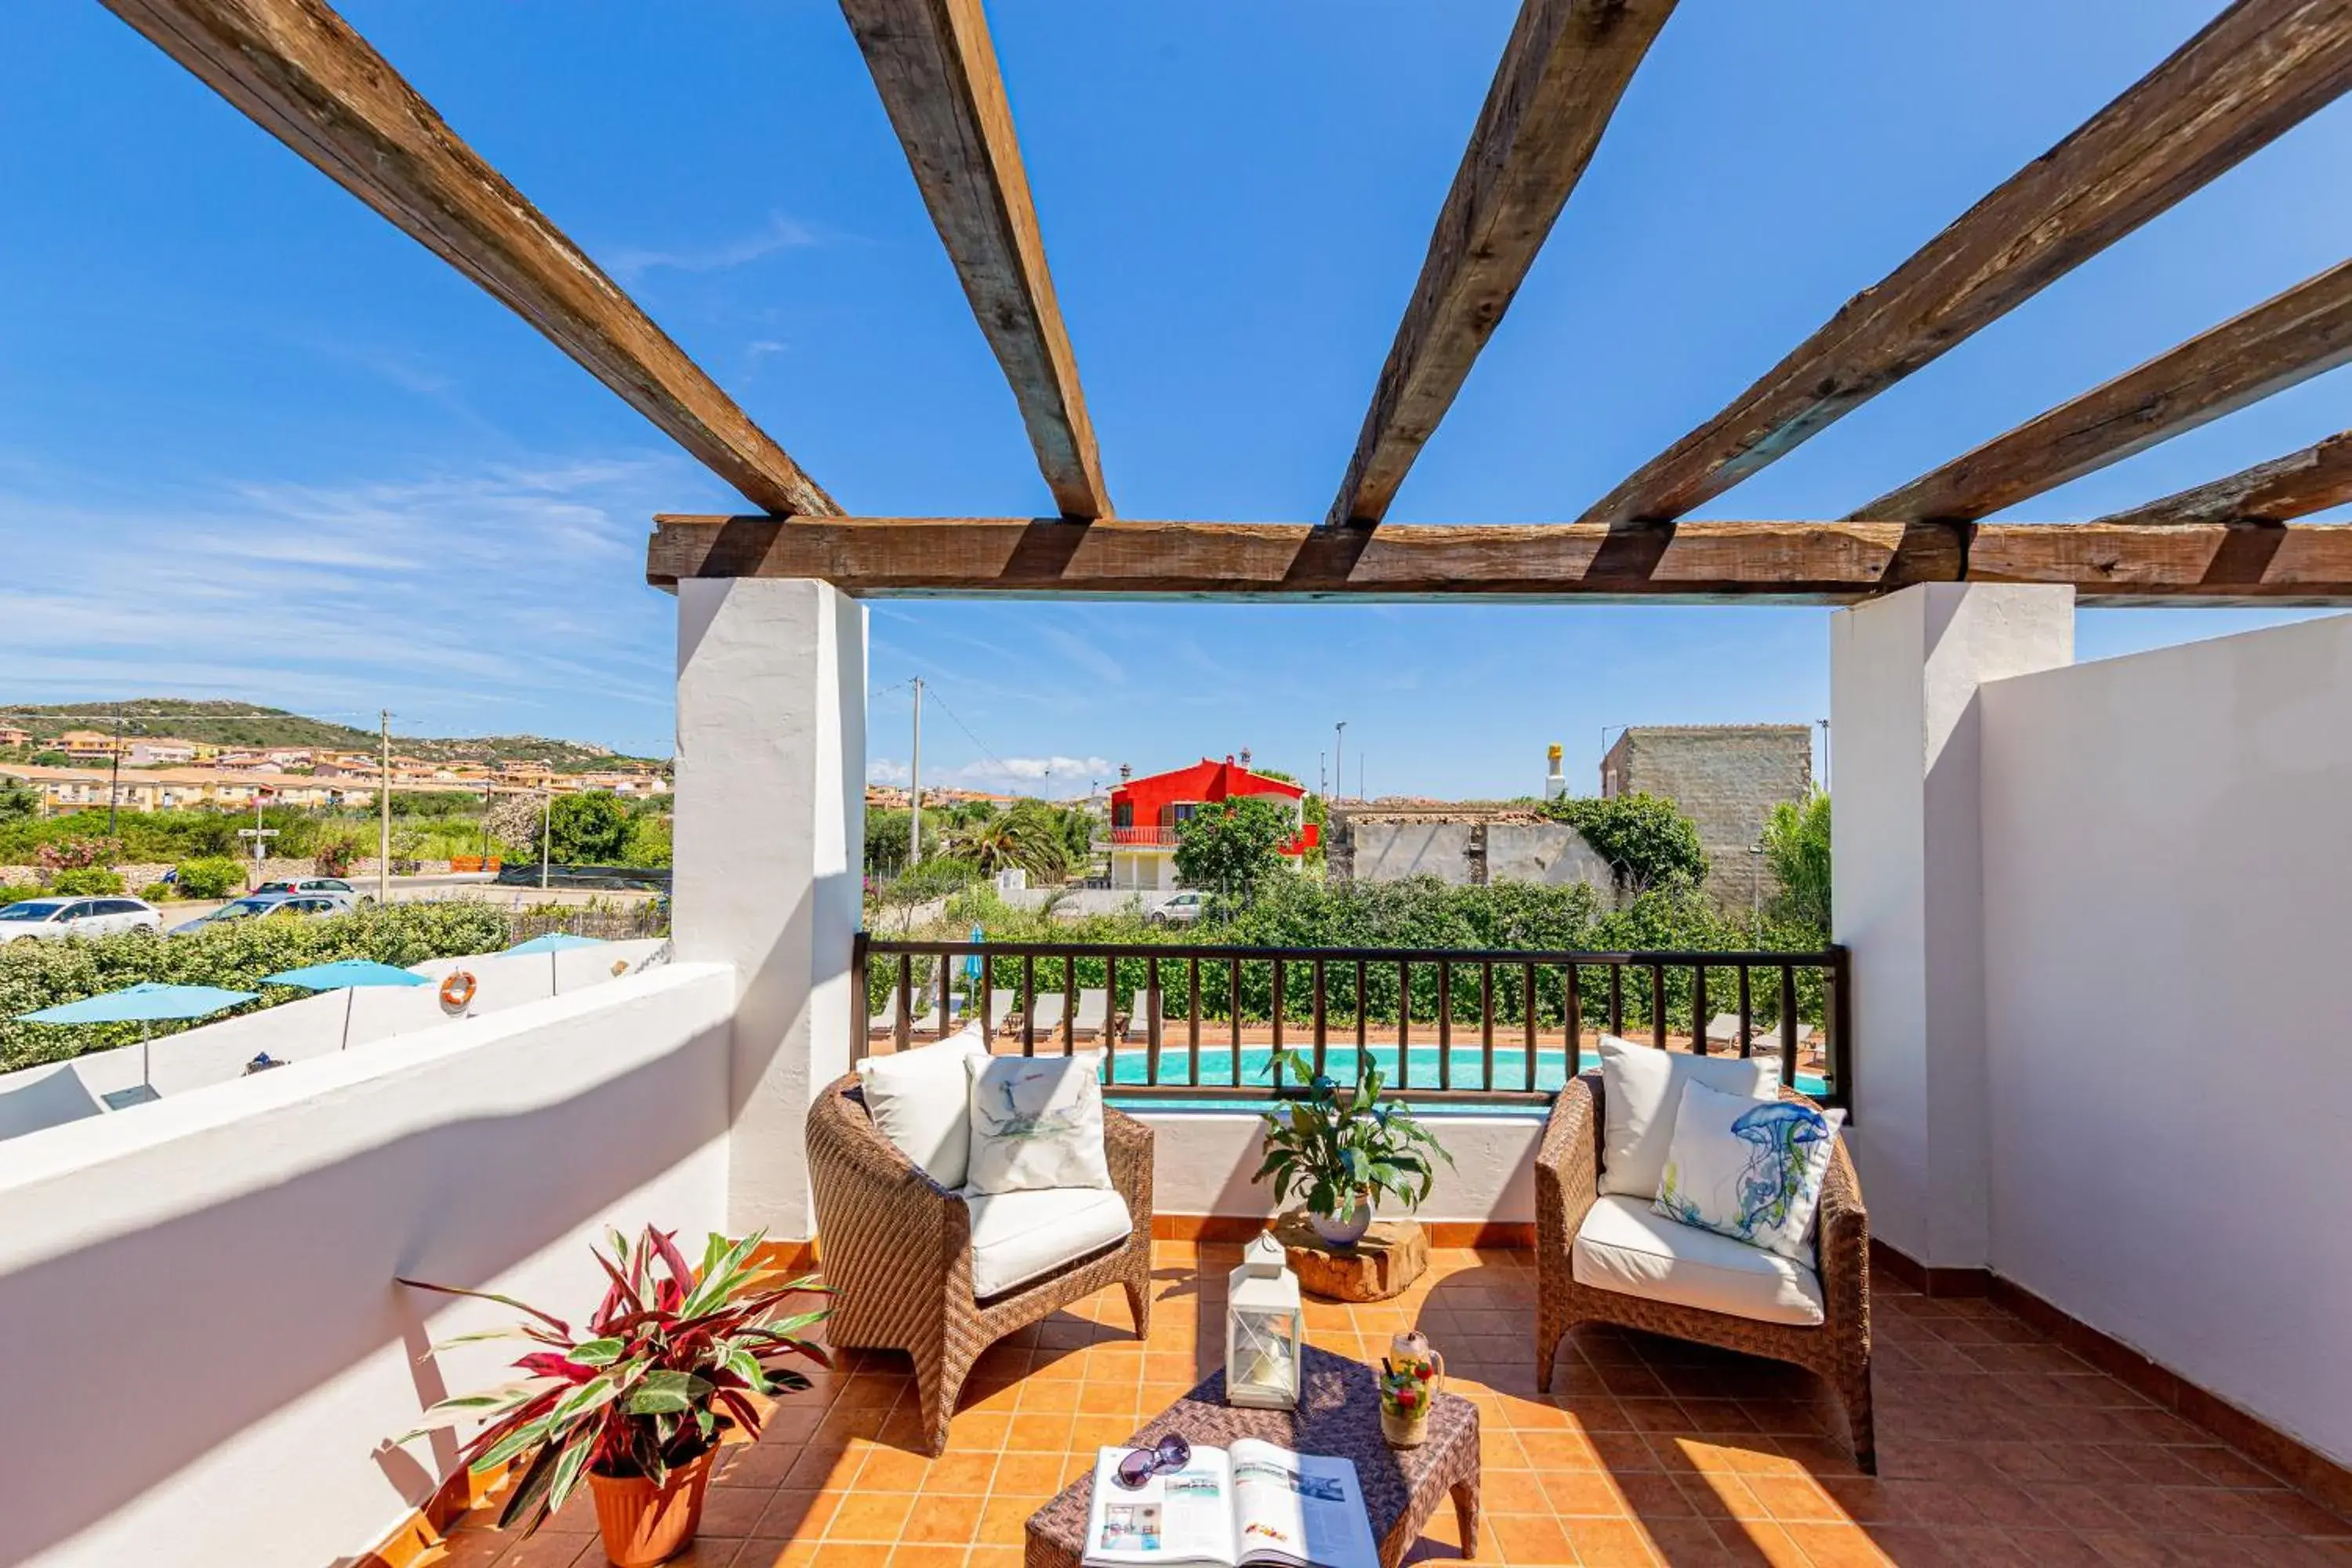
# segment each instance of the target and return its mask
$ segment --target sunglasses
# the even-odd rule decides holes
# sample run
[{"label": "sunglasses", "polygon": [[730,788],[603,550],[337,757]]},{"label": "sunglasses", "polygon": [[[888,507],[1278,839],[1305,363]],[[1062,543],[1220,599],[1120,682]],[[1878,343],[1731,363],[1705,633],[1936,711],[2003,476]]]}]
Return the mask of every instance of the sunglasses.
[{"label": "sunglasses", "polygon": [[1153,1446],[1131,1450],[1120,1459],[1115,1475],[1118,1484],[1129,1490],[1140,1489],[1156,1475],[1181,1470],[1189,1463],[1192,1454],[1189,1443],[1181,1435],[1171,1434],[1162,1437]]}]

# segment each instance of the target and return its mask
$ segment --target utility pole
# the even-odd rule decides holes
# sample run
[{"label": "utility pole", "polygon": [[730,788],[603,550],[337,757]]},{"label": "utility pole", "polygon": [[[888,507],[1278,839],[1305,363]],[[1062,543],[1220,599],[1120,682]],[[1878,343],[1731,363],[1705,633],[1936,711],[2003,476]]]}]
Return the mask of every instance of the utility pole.
[{"label": "utility pole", "polygon": [[111,747],[108,836],[110,839],[116,836],[117,816],[119,797],[119,778],[121,760],[122,720],[120,703],[112,707],[114,734]]},{"label": "utility pole", "polygon": [[541,869],[540,887],[543,891],[550,887],[550,860],[551,850],[551,808],[552,790],[551,778],[541,785],[543,805]]},{"label": "utility pole", "polygon": [[388,710],[380,710],[382,750],[382,763],[380,785],[380,835],[377,902],[381,906],[389,904],[390,828],[392,778]]},{"label": "utility pole", "polygon": [[1338,721],[1335,729],[1334,775],[1344,781],[1344,732],[1348,721]]},{"label": "utility pole", "polygon": [[910,817],[908,866],[910,870],[919,863],[920,852],[920,813],[921,763],[920,742],[923,681],[919,676],[912,680],[913,706],[912,744],[910,776]]}]

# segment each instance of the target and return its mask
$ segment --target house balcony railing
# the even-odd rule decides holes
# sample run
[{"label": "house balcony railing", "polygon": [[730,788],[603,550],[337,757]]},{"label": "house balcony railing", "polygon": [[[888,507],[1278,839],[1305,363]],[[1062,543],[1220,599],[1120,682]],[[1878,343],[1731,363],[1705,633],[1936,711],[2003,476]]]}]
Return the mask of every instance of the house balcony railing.
[{"label": "house balcony railing", "polygon": [[943,1037],[976,1016],[993,1049],[1031,1054],[1101,1047],[1113,1098],[1140,1101],[1258,1101],[1304,1091],[1281,1070],[1278,1054],[1294,1048],[1335,1078],[1350,1079],[1367,1054],[1391,1085],[1415,1101],[1541,1105],[1589,1065],[1601,1031],[1664,1047],[1776,1058],[1780,1081],[1829,1104],[1846,1105],[1853,1092],[1848,952],[1840,946],[1815,952],[1559,952],[1238,947],[1199,944],[1008,943],[884,939],[858,934],[854,970],[867,1008],[853,1026],[852,1058]]},{"label": "house balcony railing", "polygon": [[1114,847],[1173,847],[1179,841],[1179,830],[1171,826],[1137,826],[1113,827],[1108,830],[1108,843]]}]

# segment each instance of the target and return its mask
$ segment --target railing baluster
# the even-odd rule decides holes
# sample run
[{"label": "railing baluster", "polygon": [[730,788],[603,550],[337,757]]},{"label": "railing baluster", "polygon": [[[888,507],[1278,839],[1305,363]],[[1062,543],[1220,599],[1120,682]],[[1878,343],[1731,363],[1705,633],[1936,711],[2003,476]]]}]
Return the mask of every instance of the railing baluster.
[{"label": "railing baluster", "polygon": [[908,1049],[911,1042],[912,953],[903,952],[898,955],[898,1009],[893,1035],[894,1050],[902,1052]]},{"label": "railing baluster", "polygon": [[950,1004],[952,971],[952,956],[949,948],[943,944],[936,954],[938,1003],[935,1040],[945,1040],[952,1030]]},{"label": "railing baluster", "polygon": [[1156,1089],[1160,1083],[1160,1060],[1162,1046],[1160,967],[1160,958],[1155,954],[1147,959],[1146,1024],[1147,1049],[1147,1083]]},{"label": "railing baluster", "polygon": [[1692,1020],[1692,1033],[1693,1051],[1696,1054],[1706,1055],[1709,1048],[1707,1035],[1709,1025],[1706,1013],[1706,966],[1703,963],[1693,964]]},{"label": "railing baluster", "polygon": [[1853,1068],[1851,967],[1847,952],[1842,946],[1832,953],[1826,994],[1829,999],[1824,1025],[1824,1074],[1830,1097],[1837,1103],[1851,1108],[1853,1102],[1851,1078]]},{"label": "railing baluster", "polygon": [[1796,1079],[1796,1057],[1797,1020],[1794,964],[1784,963],[1780,965],[1781,1046],[1780,1081],[1784,1087],[1794,1088]]},{"label": "railing baluster", "polygon": [[1624,1037],[1623,1016],[1623,965],[1621,962],[1612,961],[1609,966],[1608,1015],[1611,1034],[1620,1038]]},{"label": "railing baluster", "polygon": [[1752,1056],[1753,1030],[1750,965],[1743,962],[1738,967],[1738,1051],[1743,1059]]},{"label": "railing baluster", "polygon": [[1241,984],[1241,960],[1237,954],[1228,961],[1230,1000],[1230,1081],[1239,1087],[1243,1081],[1240,1071],[1242,1045]]},{"label": "railing baluster", "polygon": [[1106,953],[1106,980],[1104,1014],[1102,1025],[1102,1047],[1104,1053],[1104,1080],[1106,1084],[1115,1082],[1116,1055],[1118,1033],[1116,1004],[1117,994],[1117,958],[1115,953]]},{"label": "railing baluster", "polygon": [[1274,1059],[1278,1063],[1285,1046],[1284,1016],[1286,1008],[1286,961],[1277,955],[1272,962],[1272,1026],[1271,1044]]},{"label": "railing baluster", "polygon": [[1313,1061],[1317,1075],[1323,1075],[1326,1070],[1328,1019],[1327,1009],[1327,979],[1325,960],[1318,955],[1312,962]]},{"label": "railing baluster", "polygon": [[1525,1063],[1522,1088],[1532,1091],[1537,1087],[1538,1050],[1538,1010],[1537,1003],[1536,966],[1531,961],[1522,963],[1521,986]]},{"label": "railing baluster", "polygon": [[1481,964],[1481,1089],[1491,1089],[1495,1088],[1495,1062],[1496,982],[1494,963],[1488,959]]},{"label": "railing baluster", "polygon": [[1451,1090],[1451,1053],[1452,1033],[1451,1003],[1451,960],[1440,958],[1438,973],[1438,1029],[1439,1088],[1443,1090]]},{"label": "railing baluster", "polygon": [[1572,1079],[1581,1073],[1581,1000],[1579,965],[1571,961],[1566,966],[1565,1026],[1565,1066],[1567,1077]]},{"label": "railing baluster", "polygon": [[1355,1041],[1359,1056],[1360,1065],[1369,1051],[1368,1033],[1367,964],[1364,959],[1357,958],[1354,967]]},{"label": "railing baluster", "polygon": [[1064,1005],[1062,1024],[1063,1053],[1066,1058],[1075,1054],[1075,1019],[1077,999],[1075,951],[1066,951],[1063,954],[1064,970],[1063,984]]},{"label": "railing baluster", "polygon": [[853,1063],[863,1059],[870,1053],[871,1015],[871,956],[867,933],[861,930],[854,938],[853,964],[856,1004],[851,1021]]},{"label": "railing baluster", "polygon": [[1410,1087],[1410,1015],[1411,1005],[1410,964],[1408,960],[1400,959],[1397,963],[1399,988],[1398,1047],[1399,1052],[1398,1085],[1401,1089]]},{"label": "railing baluster", "polygon": [[1024,1057],[1034,1057],[1035,1039],[1034,1007],[1035,959],[1033,953],[1024,953],[1023,958],[1022,1011],[1022,1045]]},{"label": "railing baluster", "polygon": [[1667,1041],[1667,1023],[1664,1001],[1664,963],[1654,963],[1649,966],[1650,992],[1650,1008],[1652,1015],[1652,1043],[1656,1048],[1665,1049]]},{"label": "railing baluster", "polygon": [[1188,1030],[1188,1083],[1196,1089],[1201,1085],[1200,1056],[1202,1011],[1201,962],[1197,954],[1188,958],[1187,983],[1189,1007]]}]

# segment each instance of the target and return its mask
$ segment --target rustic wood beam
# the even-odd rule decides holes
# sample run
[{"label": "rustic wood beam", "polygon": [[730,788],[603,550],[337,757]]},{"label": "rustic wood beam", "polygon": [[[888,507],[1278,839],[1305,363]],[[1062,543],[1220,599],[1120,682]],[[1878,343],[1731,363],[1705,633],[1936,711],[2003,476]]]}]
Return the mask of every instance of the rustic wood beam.
[{"label": "rustic wood beam", "polygon": [[2352,261],[2347,261],[1872,501],[1850,515],[1871,519],[1972,521],[2007,508],[2352,360]]},{"label": "rustic wood beam", "polygon": [[785,522],[772,517],[657,516],[648,552],[647,580],[664,587],[688,577],[801,577],[824,580],[862,597],[963,595],[1412,600],[1490,596],[1528,601],[1686,599],[1848,604],[1917,582],[1986,581],[2071,584],[2091,603],[2169,602],[2352,604],[2352,524],[2273,524],[2248,526],[1813,521],[1684,521],[1629,532],[1602,524],[1381,525],[1341,531],[1309,524],[994,518],[850,518]]},{"label": "rustic wood beam", "polygon": [[2289,521],[2352,502],[2352,431],[2346,431],[2286,456],[2096,521],[2111,525],[2208,524]]},{"label": "rustic wood beam", "polygon": [[323,0],[104,0],[110,9],[268,132],[511,309],[758,507],[778,513],[834,514],[840,509],[631,299],[555,226],[460,139],[394,68]]},{"label": "rustic wood beam", "polygon": [[936,226],[957,270],[979,323],[1010,382],[1044,477],[1062,513],[1081,520],[1112,515],[1070,341],[1061,317],[1004,89],[980,0],[840,0]]},{"label": "rustic wood beam", "polygon": [[1714,417],[1637,471],[1586,512],[1585,521],[1622,522],[1676,518],[1716,497],[1964,340],[2290,129],[2352,87],[2352,0],[2238,0],[2186,45],[2061,142],[1970,209],[1874,287],[1854,297],[1822,328]]},{"label": "rustic wood beam", "polygon": [[1626,86],[1674,8],[1674,0],[1525,0],[1432,237],[1424,263],[1386,362],[1328,524],[1376,522],[1384,517],[1406,474],[1455,398],[1474,363],[1503,316],[1594,153]]}]

